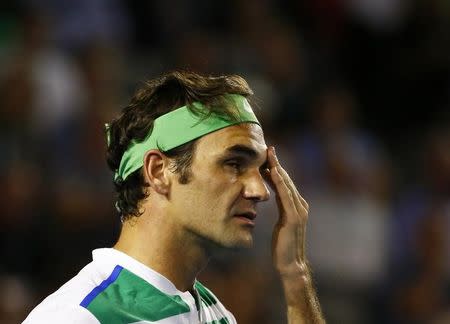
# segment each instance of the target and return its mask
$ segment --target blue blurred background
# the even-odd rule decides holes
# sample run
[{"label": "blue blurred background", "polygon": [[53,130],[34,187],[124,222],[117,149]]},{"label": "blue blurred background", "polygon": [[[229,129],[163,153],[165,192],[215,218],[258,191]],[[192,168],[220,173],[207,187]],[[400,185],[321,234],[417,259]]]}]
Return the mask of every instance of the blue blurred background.
[{"label": "blue blurred background", "polygon": [[[446,0],[329,0],[277,1],[273,0],[219,1],[29,0],[0,3],[0,146],[0,287],[0,323],[19,323],[40,300],[78,272],[91,259],[90,250],[114,244],[121,225],[113,208],[112,174],[106,168],[103,125],[117,115],[141,82],[178,67],[211,74],[241,74],[254,89],[268,143],[276,145],[278,154],[311,206],[308,233],[308,254],[324,313],[329,323],[450,323],[450,2]],[[285,319],[281,286],[270,264],[270,230],[276,219],[276,208],[272,200],[261,207],[257,222],[255,249],[216,257],[201,277],[235,314],[239,323],[282,323]]]}]

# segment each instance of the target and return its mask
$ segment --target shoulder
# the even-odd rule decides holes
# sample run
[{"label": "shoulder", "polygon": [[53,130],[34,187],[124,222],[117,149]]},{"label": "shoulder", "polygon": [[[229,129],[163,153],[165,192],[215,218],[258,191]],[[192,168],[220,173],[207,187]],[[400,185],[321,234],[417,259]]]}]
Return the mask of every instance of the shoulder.
[{"label": "shoulder", "polygon": [[95,288],[102,279],[102,275],[97,270],[94,264],[91,263],[86,266],[75,276],[46,298],[38,305],[33,309],[24,322],[25,324],[44,323],[64,323],[68,324],[75,323],[99,323],[95,316],[84,307],[80,305],[81,301]]},{"label": "shoulder", "polygon": [[32,311],[25,320],[22,324],[55,324],[59,323],[72,324],[99,324],[100,322],[85,308],[79,305],[66,305],[53,302],[54,303],[49,302],[41,304]]}]

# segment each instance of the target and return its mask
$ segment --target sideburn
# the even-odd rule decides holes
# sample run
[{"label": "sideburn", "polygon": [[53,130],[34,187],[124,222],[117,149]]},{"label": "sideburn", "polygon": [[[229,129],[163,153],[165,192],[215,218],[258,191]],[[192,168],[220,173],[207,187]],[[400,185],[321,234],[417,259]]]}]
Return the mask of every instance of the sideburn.
[{"label": "sideburn", "polygon": [[186,168],[188,169],[183,169],[180,173],[180,178],[178,180],[179,183],[182,184],[188,184],[190,182],[192,174],[190,168]]}]

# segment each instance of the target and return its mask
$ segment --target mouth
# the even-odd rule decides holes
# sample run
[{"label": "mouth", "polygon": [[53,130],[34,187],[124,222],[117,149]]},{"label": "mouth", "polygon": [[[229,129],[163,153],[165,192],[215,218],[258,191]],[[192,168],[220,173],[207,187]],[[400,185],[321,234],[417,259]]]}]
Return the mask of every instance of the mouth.
[{"label": "mouth", "polygon": [[235,214],[234,217],[245,224],[249,225],[253,227],[255,226],[255,222],[254,221],[257,215],[253,212],[243,212],[241,213]]}]

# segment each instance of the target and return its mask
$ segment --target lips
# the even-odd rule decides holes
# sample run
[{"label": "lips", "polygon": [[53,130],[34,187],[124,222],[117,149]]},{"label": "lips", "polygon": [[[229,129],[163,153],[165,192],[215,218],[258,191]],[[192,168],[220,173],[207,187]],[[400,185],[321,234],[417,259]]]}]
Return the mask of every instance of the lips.
[{"label": "lips", "polygon": [[240,212],[234,215],[234,217],[238,220],[244,224],[248,226],[254,227],[255,225],[254,220],[256,217],[256,213],[254,212]]},{"label": "lips", "polygon": [[234,216],[239,217],[241,217],[246,218],[253,221],[256,217],[256,213],[252,212],[241,212],[243,213],[238,213]]}]

